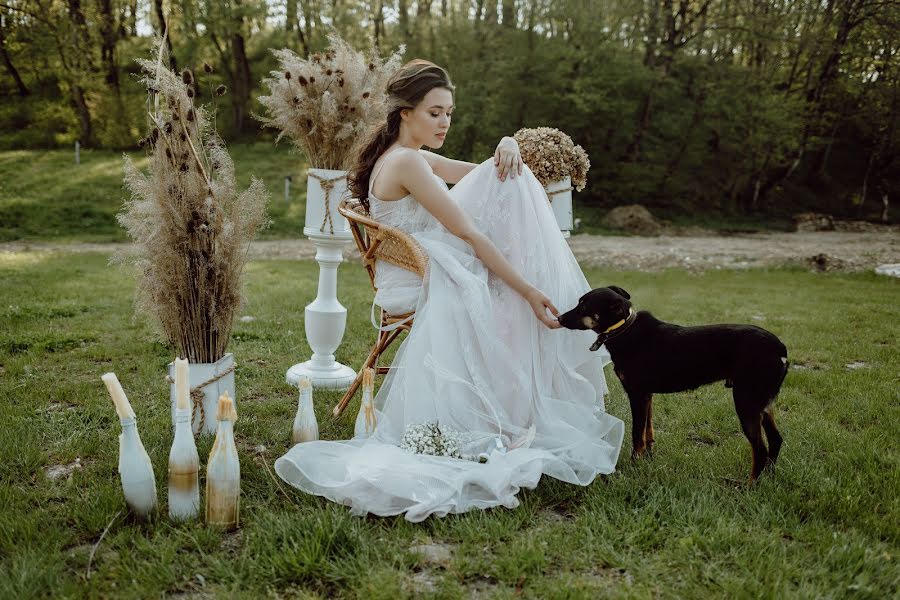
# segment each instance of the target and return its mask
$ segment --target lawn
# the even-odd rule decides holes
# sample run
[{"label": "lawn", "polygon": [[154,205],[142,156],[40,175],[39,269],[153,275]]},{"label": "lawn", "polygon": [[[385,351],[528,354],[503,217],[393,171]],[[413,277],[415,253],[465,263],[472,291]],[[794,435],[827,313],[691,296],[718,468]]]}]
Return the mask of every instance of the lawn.
[{"label": "lawn", "polygon": [[[115,218],[128,194],[123,185],[123,165],[122,152],[81,150],[79,166],[74,163],[74,151],[52,150],[0,151],[0,241],[23,240],[89,241],[93,242],[124,241],[128,237]],[[271,196],[268,211],[273,224],[261,234],[262,238],[301,238],[305,211],[305,158],[291,150],[290,144],[255,143],[229,145],[239,191],[246,189],[253,175],[263,181]],[[146,170],[149,161],[142,150],[128,152],[139,167]],[[290,196],[286,202],[284,181],[286,176],[292,177]]]},{"label": "lawn", "polygon": [[[127,240],[126,232],[116,223],[116,215],[128,193],[123,187],[123,153],[106,150],[81,150],[79,166],[74,163],[74,150],[19,150],[0,152],[0,241],[114,242]],[[230,144],[229,151],[234,162],[238,190],[245,190],[253,176],[262,180],[270,194],[268,210],[272,225],[259,234],[262,239],[302,238],[305,211],[306,159],[292,150],[288,143],[283,142],[276,146],[271,143]],[[671,214],[672,224],[681,227],[697,226],[724,232],[785,229],[785,222],[779,217],[750,217],[738,215],[717,216],[712,212]],[[576,195],[575,216],[582,221],[576,233],[626,233],[610,229],[602,223],[606,210],[587,205]],[[128,152],[141,169],[146,169],[149,162],[142,150]],[[289,198],[285,199],[285,176],[292,177]]]},{"label": "lawn", "polygon": [[[594,285],[617,283],[631,292],[639,307],[680,323],[752,321],[773,330],[787,345],[793,365],[777,403],[777,419],[786,441],[777,468],[750,490],[744,485],[751,457],[726,389],[720,385],[657,399],[655,411],[657,445],[654,458],[632,463],[625,447],[616,473],[583,489],[544,478],[536,489],[521,492],[522,505],[411,524],[399,518],[352,518],[346,509],[279,484],[271,465],[286,450],[297,397],[283,380],[287,367],[311,354],[303,335],[303,307],[314,297],[317,269],[315,262],[267,261],[249,263],[246,273],[246,305],[241,313],[256,320],[237,323],[231,347],[237,361],[238,440],[242,471],[241,529],[229,534],[196,522],[177,526],[165,518],[166,465],[171,433],[165,366],[173,357],[132,314],[132,281],[101,254],[0,253],[0,402],[8,418],[0,436],[0,597],[329,597],[398,598],[411,596],[527,598],[664,597],[890,597],[900,585],[900,404],[897,342],[900,331],[900,283],[871,275],[820,275],[793,270],[689,273],[586,272]],[[115,370],[136,409],[142,438],[155,467],[162,516],[150,523],[136,523],[126,515],[116,470],[118,422],[99,375]],[[371,291],[359,265],[343,265],[339,275],[339,296],[351,314],[338,360],[359,366],[375,333],[368,322]],[[359,397],[339,422],[327,416],[340,394],[315,393],[323,439],[349,437]],[[610,371],[609,411],[629,421],[627,399]],[[79,461],[70,477],[50,478],[50,468]],[[203,464],[212,440],[203,437],[198,444]]]}]

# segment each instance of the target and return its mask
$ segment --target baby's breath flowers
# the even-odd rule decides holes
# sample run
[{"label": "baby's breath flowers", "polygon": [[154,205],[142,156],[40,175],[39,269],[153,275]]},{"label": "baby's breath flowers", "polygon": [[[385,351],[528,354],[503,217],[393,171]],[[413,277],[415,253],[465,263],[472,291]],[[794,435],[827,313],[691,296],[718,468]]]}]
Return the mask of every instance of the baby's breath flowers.
[{"label": "baby's breath flowers", "polygon": [[413,453],[459,458],[463,458],[460,451],[460,447],[462,443],[462,434],[446,426],[442,426],[435,422],[429,421],[424,423],[408,425],[400,442],[400,448]]},{"label": "baby's breath flowers", "polygon": [[588,156],[583,148],[574,144],[569,136],[558,129],[545,127],[519,129],[513,136],[518,143],[523,160],[542,184],[546,187],[549,183],[569,177],[576,190],[581,191],[585,186],[590,163]]},{"label": "baby's breath flowers", "polygon": [[353,160],[352,150],[359,137],[386,117],[385,97],[386,83],[399,66],[403,47],[386,60],[382,60],[375,50],[370,50],[368,58],[356,51],[336,34],[330,34],[330,47],[323,53],[315,53],[307,59],[302,58],[289,49],[273,50],[281,68],[262,81],[269,88],[269,95],[259,97],[259,101],[267,108],[267,116],[258,117],[265,125],[279,130],[278,139],[287,136],[296,147],[306,155],[311,165],[316,168],[345,170]]},{"label": "baby's breath flowers", "polygon": [[[212,363],[223,357],[230,335],[233,318],[240,305],[240,282],[248,246],[258,228],[266,223],[267,193],[261,181],[252,178],[250,188],[240,193],[236,190],[234,166],[226,149],[203,107],[194,105],[194,90],[198,82],[190,69],[178,74],[169,70],[161,56],[155,60],[137,60],[143,70],[140,81],[147,87],[148,135],[138,143],[149,153],[149,171],[146,175],[125,155],[125,184],[131,193],[118,219],[135,243],[134,251],[121,254],[117,260],[135,265],[138,279],[136,310],[156,325],[163,338],[192,363]],[[208,76],[213,70],[207,65],[203,69]]]}]

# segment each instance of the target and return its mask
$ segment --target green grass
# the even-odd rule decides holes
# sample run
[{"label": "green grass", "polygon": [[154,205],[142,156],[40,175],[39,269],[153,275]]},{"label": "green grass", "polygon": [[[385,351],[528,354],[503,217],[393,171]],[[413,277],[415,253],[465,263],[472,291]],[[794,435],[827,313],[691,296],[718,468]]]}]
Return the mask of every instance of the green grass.
[{"label": "green grass", "polygon": [[[0,151],[0,241],[19,240],[90,241],[94,242],[125,241],[128,236],[115,220],[128,193],[123,186],[123,156],[118,152],[82,150],[79,165],[74,164],[74,151],[52,150]],[[272,225],[261,233],[262,238],[301,238],[305,211],[305,159],[290,149],[288,143],[233,144],[228,148],[234,161],[239,192],[247,188],[252,175],[262,180],[271,195],[269,209]],[[141,169],[147,169],[148,160],[142,151],[137,150],[129,153]],[[284,176],[293,177],[290,202],[284,200]]]},{"label": "green grass", "polygon": [[[522,505],[411,524],[399,518],[354,518],[344,508],[281,486],[271,474],[272,462],[287,449],[296,398],[283,379],[287,367],[311,353],[303,337],[303,307],[314,297],[317,269],[313,262],[255,262],[248,265],[245,314],[257,320],[237,324],[231,348],[237,359],[238,442],[242,469],[242,527],[229,535],[199,523],[174,525],[165,518],[165,468],[171,435],[165,367],[172,354],[132,318],[131,280],[100,255],[73,256],[33,252],[0,254],[0,400],[5,420],[0,436],[0,597],[311,597],[397,598],[410,596],[527,598],[664,597],[890,597],[900,586],[900,404],[897,354],[900,284],[874,275],[819,275],[796,271],[622,273],[587,271],[593,285],[619,283],[661,318],[686,323],[746,321],[769,327],[787,344],[793,365],[776,406],[785,443],[776,472],[764,476],[753,490],[744,486],[750,458],[727,392],[720,384],[657,399],[655,414],[657,445],[654,459],[631,463],[626,446],[616,474],[582,488],[544,478],[535,490],[521,492]],[[116,471],[118,422],[99,376],[110,369],[118,374],[138,414],[142,438],[155,466],[163,516],[146,525],[118,513],[124,506]],[[339,295],[351,315],[338,360],[357,366],[374,334],[367,321],[371,291],[361,268],[344,264],[339,273]],[[340,422],[327,417],[338,393],[316,392],[322,438],[349,437],[358,398]],[[409,549],[425,542],[451,547],[452,559],[441,568]],[[627,402],[615,377],[607,410],[629,421]],[[49,480],[46,468],[79,459],[83,467],[69,479]],[[198,442],[204,460],[212,440]],[[864,369],[847,369],[854,360],[866,363]]]}]

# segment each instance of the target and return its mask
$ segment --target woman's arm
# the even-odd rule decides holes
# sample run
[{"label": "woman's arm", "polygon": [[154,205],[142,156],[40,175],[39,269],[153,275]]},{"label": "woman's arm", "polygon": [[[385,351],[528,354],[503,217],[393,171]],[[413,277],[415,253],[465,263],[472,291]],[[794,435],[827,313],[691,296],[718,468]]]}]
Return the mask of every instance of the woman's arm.
[{"label": "woman's arm", "polygon": [[399,175],[399,181],[446,229],[472,246],[476,255],[488,269],[523,297],[531,306],[535,314],[548,328],[560,328],[558,321],[546,313],[548,308],[554,315],[560,314],[549,299],[539,290],[530,284],[509,262],[489,239],[475,227],[468,215],[454,202],[445,189],[435,182],[431,174],[431,168],[424,157],[417,153],[409,153],[403,152],[392,164],[393,172]]},{"label": "woman's arm", "polygon": [[[514,138],[508,136],[501,139],[495,151],[494,162],[500,180],[505,181],[507,175],[512,178],[522,174],[524,165],[517,143]],[[434,173],[447,183],[453,184],[457,183],[477,165],[473,163],[452,159],[424,150],[419,149],[419,154],[423,156]]]},{"label": "woman's arm", "polygon": [[419,153],[426,161],[434,173],[447,183],[452,184],[458,183],[464,176],[477,166],[476,164],[458,160],[450,159],[432,152],[420,149]]}]

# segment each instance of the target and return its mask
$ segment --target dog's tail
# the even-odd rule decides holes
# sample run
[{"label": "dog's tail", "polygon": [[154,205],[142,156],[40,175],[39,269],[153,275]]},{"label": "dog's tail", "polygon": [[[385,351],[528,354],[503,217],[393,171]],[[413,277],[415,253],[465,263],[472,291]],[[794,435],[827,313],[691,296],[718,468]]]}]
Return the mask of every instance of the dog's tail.
[{"label": "dog's tail", "polygon": [[790,368],[790,362],[786,354],[781,357],[783,364],[783,371],[781,379],[778,385],[779,390],[785,379],[788,372]]},{"label": "dog's tail", "polygon": [[781,374],[771,391],[767,404],[767,408],[773,404],[779,392],[789,370],[790,363],[786,355],[780,357],[782,364],[782,369]]}]

